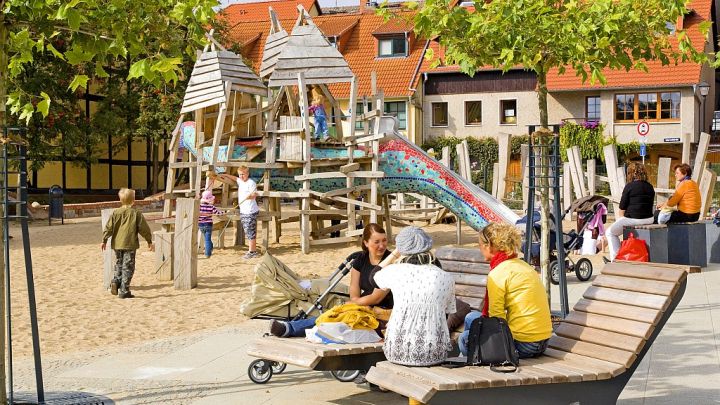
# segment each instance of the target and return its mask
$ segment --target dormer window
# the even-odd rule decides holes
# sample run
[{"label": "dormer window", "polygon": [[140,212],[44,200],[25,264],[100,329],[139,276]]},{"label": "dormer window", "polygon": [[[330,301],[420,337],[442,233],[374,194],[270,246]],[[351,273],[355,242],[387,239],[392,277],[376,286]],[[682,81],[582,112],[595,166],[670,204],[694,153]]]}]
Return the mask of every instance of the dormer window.
[{"label": "dormer window", "polygon": [[378,57],[402,57],[407,56],[407,50],[408,48],[407,39],[405,35],[401,36],[395,36],[383,38],[378,38]]},{"label": "dormer window", "polygon": [[327,38],[330,44],[335,48],[337,48],[337,40],[338,38],[336,36],[332,36]]}]

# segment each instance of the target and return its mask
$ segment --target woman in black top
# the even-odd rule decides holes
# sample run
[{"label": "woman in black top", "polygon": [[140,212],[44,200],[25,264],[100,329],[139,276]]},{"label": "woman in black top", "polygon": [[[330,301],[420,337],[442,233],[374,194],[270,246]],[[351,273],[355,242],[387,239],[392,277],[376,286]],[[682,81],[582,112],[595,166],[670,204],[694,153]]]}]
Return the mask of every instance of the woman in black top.
[{"label": "woman in black top", "polygon": [[619,206],[620,210],[616,215],[616,221],[606,230],[605,235],[608,242],[610,253],[610,261],[614,260],[620,247],[620,241],[619,237],[623,232],[625,226],[653,224],[653,218],[654,200],[655,194],[653,186],[647,182],[647,173],[643,164],[635,162],[629,164],[627,171],[627,183],[623,190]]},{"label": "woman in black top", "polygon": [[[349,291],[351,302],[361,305],[372,306],[378,306],[385,309],[391,309],[393,305],[392,293],[375,288],[370,282],[370,273],[382,260],[391,254],[387,247],[387,236],[385,230],[377,224],[371,223],[364,228],[362,242],[362,253],[353,261],[352,266]],[[270,331],[272,335],[280,337],[294,337],[305,336],[305,330],[314,327],[317,316],[288,322],[274,320],[271,324]]]}]

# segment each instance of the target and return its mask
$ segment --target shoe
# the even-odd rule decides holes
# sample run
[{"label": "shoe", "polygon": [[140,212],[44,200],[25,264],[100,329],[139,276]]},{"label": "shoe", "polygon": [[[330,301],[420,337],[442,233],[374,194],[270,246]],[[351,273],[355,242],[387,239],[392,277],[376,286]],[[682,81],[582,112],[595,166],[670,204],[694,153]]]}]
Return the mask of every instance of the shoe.
[{"label": "shoe", "polygon": [[254,252],[248,252],[242,257],[245,259],[250,259],[255,258],[260,256],[260,254],[256,251],[252,251]]},{"label": "shoe", "polygon": [[607,264],[611,262],[607,257],[603,256],[602,259],[604,264]]},{"label": "shoe", "polygon": [[111,288],[111,294],[114,295],[118,295],[118,285],[117,283],[113,281],[110,286]]},{"label": "shoe", "polygon": [[270,332],[273,336],[280,337],[285,337],[288,333],[288,326],[286,322],[279,321],[275,320],[273,320],[270,327]]},{"label": "shoe", "polygon": [[121,299],[132,298],[136,297],[129,291],[126,293],[119,293],[118,296]]},{"label": "shoe", "polygon": [[[362,371],[361,371],[358,375],[353,381],[353,383],[358,384],[363,384],[368,383],[365,377],[367,373]],[[372,383],[371,386],[372,388]]]}]

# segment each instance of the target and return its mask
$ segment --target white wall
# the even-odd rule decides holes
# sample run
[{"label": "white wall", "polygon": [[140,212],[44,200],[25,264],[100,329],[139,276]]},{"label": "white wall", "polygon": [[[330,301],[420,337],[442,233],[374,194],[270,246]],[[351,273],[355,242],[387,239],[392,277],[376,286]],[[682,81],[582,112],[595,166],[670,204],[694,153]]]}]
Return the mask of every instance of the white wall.
[{"label": "white wall", "polygon": [[[462,138],[470,136],[478,137],[487,136],[495,137],[500,133],[507,133],[515,135],[523,135],[528,133],[528,125],[539,125],[539,110],[536,92],[507,92],[505,93],[484,93],[449,95],[425,95],[423,102],[423,127],[425,140],[443,136],[454,136]],[[478,125],[465,125],[465,101],[482,101],[482,123]],[[433,102],[448,102],[448,127],[432,127],[432,106]],[[500,124],[500,100],[510,100],[515,98],[517,107],[515,124]]]}]

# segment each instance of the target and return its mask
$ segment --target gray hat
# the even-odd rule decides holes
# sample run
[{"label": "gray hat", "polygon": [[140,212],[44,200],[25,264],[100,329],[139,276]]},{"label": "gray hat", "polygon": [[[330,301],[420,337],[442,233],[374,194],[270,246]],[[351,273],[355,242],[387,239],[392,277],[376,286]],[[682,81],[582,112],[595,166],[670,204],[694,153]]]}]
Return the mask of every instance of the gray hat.
[{"label": "gray hat", "polygon": [[426,232],[419,228],[410,226],[403,229],[396,237],[396,245],[397,249],[401,255],[409,255],[426,252],[432,248],[433,242],[432,238]]}]

